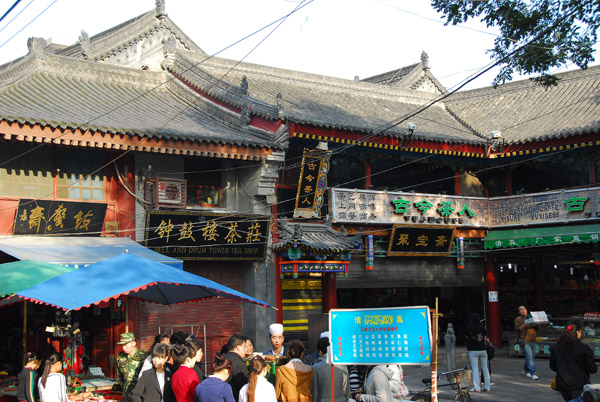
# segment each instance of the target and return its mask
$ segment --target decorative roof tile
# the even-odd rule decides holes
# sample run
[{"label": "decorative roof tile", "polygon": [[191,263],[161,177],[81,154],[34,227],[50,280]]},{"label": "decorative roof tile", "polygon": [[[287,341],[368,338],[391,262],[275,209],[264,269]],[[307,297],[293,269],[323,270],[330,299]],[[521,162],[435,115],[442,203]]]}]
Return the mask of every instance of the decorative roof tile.
[{"label": "decorative roof tile", "polygon": [[450,112],[466,125],[470,127],[482,137],[489,138],[492,131],[501,131],[503,137],[506,142],[515,144],[536,141],[544,141],[578,135],[597,133],[600,129],[600,65],[556,75],[560,78],[556,87],[545,88],[529,80],[517,81],[495,87],[490,87],[455,93],[445,100],[446,106]]},{"label": "decorative roof tile", "polygon": [[293,247],[293,248],[304,246],[317,251],[345,251],[354,249],[362,244],[362,233],[348,237],[343,228],[341,232],[334,230],[328,224],[322,223],[294,223],[283,220],[280,223],[280,238],[279,242],[273,244],[273,250],[281,250]]}]

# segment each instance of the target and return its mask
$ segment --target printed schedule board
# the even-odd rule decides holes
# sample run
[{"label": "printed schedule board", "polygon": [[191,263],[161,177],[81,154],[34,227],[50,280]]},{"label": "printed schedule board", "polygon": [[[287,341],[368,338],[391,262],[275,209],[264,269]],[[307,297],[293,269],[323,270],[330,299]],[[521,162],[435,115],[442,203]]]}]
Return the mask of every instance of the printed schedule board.
[{"label": "printed schedule board", "polygon": [[334,364],[431,364],[431,329],[430,310],[426,305],[416,307],[401,307],[377,309],[332,309],[329,314],[329,323],[332,360]]}]

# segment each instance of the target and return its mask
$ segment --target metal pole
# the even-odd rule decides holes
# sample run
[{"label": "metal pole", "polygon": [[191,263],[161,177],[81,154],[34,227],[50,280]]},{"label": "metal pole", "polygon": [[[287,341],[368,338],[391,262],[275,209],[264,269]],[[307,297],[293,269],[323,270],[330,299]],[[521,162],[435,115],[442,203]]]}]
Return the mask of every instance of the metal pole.
[{"label": "metal pole", "polygon": [[27,300],[25,300],[23,304],[23,335],[22,339],[23,353],[23,366],[25,366],[27,358],[26,356],[27,352],[27,343],[26,339],[27,335]]},{"label": "metal pole", "polygon": [[205,354],[204,358],[205,362],[204,364],[205,366],[205,370],[204,372],[205,376],[208,376],[208,356],[207,337],[207,326],[205,322],[203,325],[204,346]]}]

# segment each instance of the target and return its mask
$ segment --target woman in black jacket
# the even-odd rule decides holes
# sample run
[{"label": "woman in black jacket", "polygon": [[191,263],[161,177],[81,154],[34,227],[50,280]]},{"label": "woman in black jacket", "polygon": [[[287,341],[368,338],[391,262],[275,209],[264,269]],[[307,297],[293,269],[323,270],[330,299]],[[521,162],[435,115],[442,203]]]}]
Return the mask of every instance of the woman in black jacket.
[{"label": "woman in black jacket", "polygon": [[169,357],[169,346],[163,343],[158,343],[152,351],[152,360],[153,366],[151,369],[144,371],[132,393],[132,402],[177,402],[171,387],[171,380],[172,374],[169,368],[165,364]]},{"label": "woman in black jacket", "polygon": [[550,348],[550,368],[556,372],[556,386],[562,397],[567,401],[577,398],[583,391],[583,386],[590,383],[590,374],[597,373],[597,368],[592,350],[588,345],[581,343],[581,325],[577,322],[569,321],[564,331],[561,335],[557,343]]}]

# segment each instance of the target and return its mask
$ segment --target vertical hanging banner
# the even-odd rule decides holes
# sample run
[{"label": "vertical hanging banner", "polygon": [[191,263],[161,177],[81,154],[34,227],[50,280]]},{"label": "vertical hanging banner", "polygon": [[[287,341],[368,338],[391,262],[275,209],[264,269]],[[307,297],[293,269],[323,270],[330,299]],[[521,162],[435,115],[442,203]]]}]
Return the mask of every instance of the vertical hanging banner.
[{"label": "vertical hanging banner", "polygon": [[323,196],[325,188],[327,184],[327,175],[329,168],[329,159],[331,155],[331,151],[327,151],[316,149],[304,149],[302,164],[299,181],[294,213],[293,218],[321,218],[321,208],[323,204]]}]

